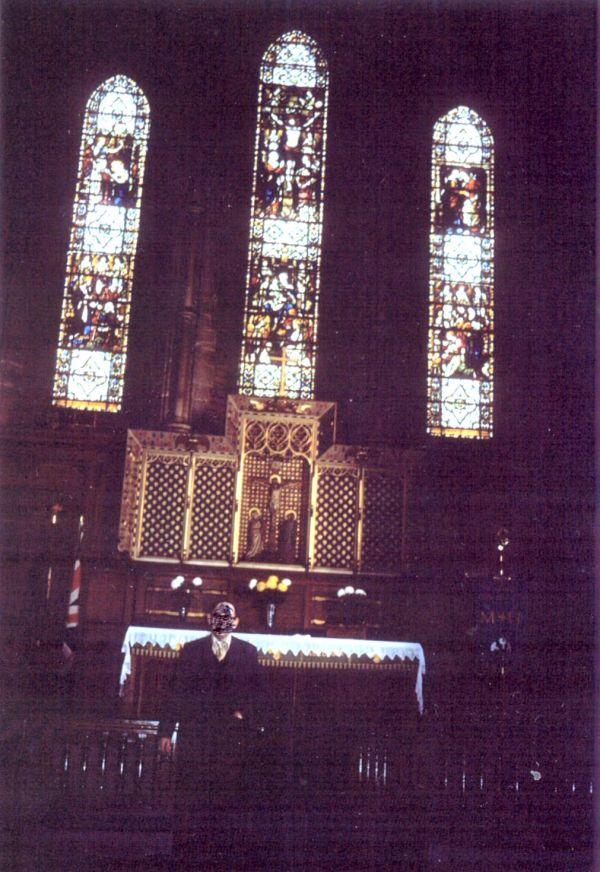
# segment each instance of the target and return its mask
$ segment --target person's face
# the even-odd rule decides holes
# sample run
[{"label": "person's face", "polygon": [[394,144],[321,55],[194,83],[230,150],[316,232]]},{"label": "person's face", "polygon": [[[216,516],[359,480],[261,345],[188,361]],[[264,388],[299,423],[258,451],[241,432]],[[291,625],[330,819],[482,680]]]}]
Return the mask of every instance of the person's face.
[{"label": "person's face", "polygon": [[235,614],[235,610],[230,605],[221,605],[216,607],[209,619],[209,625],[214,635],[220,640],[225,638],[236,629],[239,623],[239,619]]}]

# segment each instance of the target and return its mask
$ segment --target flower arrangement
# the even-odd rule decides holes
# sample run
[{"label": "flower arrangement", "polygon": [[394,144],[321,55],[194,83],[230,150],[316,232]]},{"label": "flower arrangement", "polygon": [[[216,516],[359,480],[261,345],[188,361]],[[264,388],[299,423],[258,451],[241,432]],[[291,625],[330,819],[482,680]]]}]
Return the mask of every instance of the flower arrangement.
[{"label": "flower arrangement", "polygon": [[173,578],[170,584],[170,588],[175,595],[176,606],[181,620],[186,621],[192,601],[192,596],[194,591],[199,589],[203,584],[203,579],[197,576],[190,580],[185,578],[184,574],[179,574]]},{"label": "flower arrangement", "polygon": [[368,599],[368,593],[363,589],[350,585],[337,589],[336,600],[330,603],[328,618],[331,623],[346,626],[361,626],[367,624],[372,606]]},{"label": "flower arrangement", "polygon": [[262,581],[256,578],[251,579],[248,584],[248,590],[260,597],[266,602],[266,624],[269,629],[272,629],[274,625],[276,606],[282,602],[292,583],[291,579],[287,578],[280,579],[277,575],[272,574]]},{"label": "flower arrangement", "polygon": [[360,588],[355,588],[351,585],[346,586],[346,587],[338,589],[337,593],[337,597],[341,598],[347,596],[367,596],[366,591]]},{"label": "flower arrangement", "polygon": [[281,579],[276,575],[270,575],[266,580],[260,581],[257,579],[251,579],[248,586],[250,590],[254,590],[258,593],[279,591],[281,593],[286,593],[293,582],[288,578]]}]

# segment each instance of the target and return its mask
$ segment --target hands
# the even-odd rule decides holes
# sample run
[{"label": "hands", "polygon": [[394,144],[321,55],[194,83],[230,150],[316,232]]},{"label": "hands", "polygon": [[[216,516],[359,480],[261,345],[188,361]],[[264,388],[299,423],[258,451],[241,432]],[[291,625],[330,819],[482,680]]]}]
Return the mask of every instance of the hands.
[{"label": "hands", "polygon": [[265,734],[265,726],[261,724],[257,724],[252,720],[248,721],[241,710],[235,710],[232,714],[234,719],[241,721],[246,721],[247,728],[256,733],[260,735]]},{"label": "hands", "polygon": [[159,741],[159,754],[171,757],[173,748],[171,737],[162,737]]}]

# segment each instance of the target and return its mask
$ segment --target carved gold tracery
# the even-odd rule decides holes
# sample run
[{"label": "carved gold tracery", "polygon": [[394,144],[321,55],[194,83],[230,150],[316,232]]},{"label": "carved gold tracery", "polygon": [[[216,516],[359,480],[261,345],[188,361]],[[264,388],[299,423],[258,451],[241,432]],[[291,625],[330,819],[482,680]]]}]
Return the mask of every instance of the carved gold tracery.
[{"label": "carved gold tracery", "polygon": [[312,462],[315,448],[316,436],[314,425],[294,421],[278,420],[255,419],[248,422],[245,429],[244,449],[246,453],[263,454],[269,456],[279,456],[284,457],[301,456]]},{"label": "carved gold tracery", "polygon": [[[398,572],[406,558],[407,483],[416,453],[335,443],[335,411],[332,404],[303,401],[265,401],[247,397],[229,397],[226,436],[180,434],[167,431],[129,431],[118,548],[136,559],[201,562],[225,565],[251,562],[299,565],[322,572]],[[258,554],[249,554],[249,523],[252,517],[261,519],[262,546]],[[282,523],[289,519],[287,542],[284,560]]]}]

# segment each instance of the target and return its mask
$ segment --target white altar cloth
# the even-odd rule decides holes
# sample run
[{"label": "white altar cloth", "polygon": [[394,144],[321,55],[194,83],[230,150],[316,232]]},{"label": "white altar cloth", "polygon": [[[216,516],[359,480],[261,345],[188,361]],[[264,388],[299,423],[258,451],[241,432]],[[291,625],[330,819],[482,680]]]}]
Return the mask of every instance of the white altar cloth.
[{"label": "white altar cloth", "polygon": [[[319,657],[364,657],[383,662],[398,659],[419,660],[415,689],[421,715],[424,707],[423,688],[423,677],[426,671],[424,651],[419,643],[341,638],[326,638],[300,634],[290,635],[235,633],[237,637],[251,643],[264,655],[299,655]],[[123,661],[120,679],[121,688],[130,674],[132,667],[132,648],[136,645],[143,646],[149,645],[178,650],[188,642],[207,635],[208,631],[183,628],[176,629],[160,627],[129,626],[122,645]]]}]

